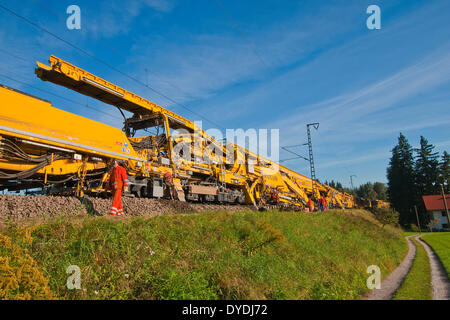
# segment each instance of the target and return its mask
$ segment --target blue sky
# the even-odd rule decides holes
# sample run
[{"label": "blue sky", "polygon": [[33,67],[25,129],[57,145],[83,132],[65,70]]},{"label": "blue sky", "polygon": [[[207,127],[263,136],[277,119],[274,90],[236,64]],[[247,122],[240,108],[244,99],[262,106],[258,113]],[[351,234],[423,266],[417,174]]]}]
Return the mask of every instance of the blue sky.
[{"label": "blue sky", "polygon": [[[350,185],[350,175],[356,175],[355,186],[372,180],[386,182],[386,169],[392,149],[400,132],[404,133],[414,147],[418,145],[420,135],[424,135],[440,153],[450,149],[450,2],[445,0],[335,1],[250,1],[220,0],[231,20],[215,0],[183,1],[179,0],[79,1],[5,0],[3,5],[131,75],[224,128],[280,128],[280,146],[306,143],[306,123],[320,122],[320,129],[312,133],[317,175],[320,180],[340,180],[346,187]],[[35,61],[45,62],[53,54],[193,120],[202,120],[190,112],[8,13],[0,8],[0,82],[49,100],[57,107],[121,128],[121,116],[115,108],[49,83],[42,82],[34,76]],[[66,9],[71,3],[81,7],[82,30],[67,30],[66,25]],[[367,8],[371,3],[381,7],[381,30],[370,30],[366,28]],[[284,163],[291,168],[309,176],[309,165],[303,159]],[[36,88],[48,91],[112,115],[108,115],[53,96]],[[281,152],[280,159],[290,158],[289,153]],[[203,128],[215,127],[210,123],[203,121]],[[307,148],[293,150],[306,155]],[[11,77],[23,83],[18,83],[3,76]]]}]

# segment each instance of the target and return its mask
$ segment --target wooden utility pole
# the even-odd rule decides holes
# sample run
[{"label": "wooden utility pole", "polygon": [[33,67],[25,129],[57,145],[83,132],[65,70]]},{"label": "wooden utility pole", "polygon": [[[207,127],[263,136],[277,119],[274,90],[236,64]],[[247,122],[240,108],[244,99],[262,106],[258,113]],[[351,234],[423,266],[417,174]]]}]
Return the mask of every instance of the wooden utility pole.
[{"label": "wooden utility pole", "polygon": [[445,208],[448,221],[447,227],[448,227],[449,230],[450,228],[450,219],[447,205],[446,200],[445,194],[443,186],[443,184],[441,184],[441,192],[443,197],[444,207]]},{"label": "wooden utility pole", "polygon": [[421,233],[421,229],[420,222],[418,217],[418,213],[416,205],[414,205],[416,216],[417,221],[420,233]]}]

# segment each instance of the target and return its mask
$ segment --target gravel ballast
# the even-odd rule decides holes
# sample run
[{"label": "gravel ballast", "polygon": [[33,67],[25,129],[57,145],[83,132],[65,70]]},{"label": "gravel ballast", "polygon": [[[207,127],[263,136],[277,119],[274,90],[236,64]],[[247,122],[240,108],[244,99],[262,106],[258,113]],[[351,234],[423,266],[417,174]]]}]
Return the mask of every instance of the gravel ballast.
[{"label": "gravel ballast", "polygon": [[[58,196],[50,196],[0,195],[0,219],[5,220],[17,220],[42,217],[59,216],[96,215],[101,216],[108,215],[112,204],[112,200],[86,196],[82,198]],[[190,203],[164,199],[147,199],[128,197],[123,197],[122,202],[126,216],[157,215],[175,213],[195,213],[205,211],[219,211],[224,210],[229,211],[248,210],[252,210],[253,206],[214,204]]]}]

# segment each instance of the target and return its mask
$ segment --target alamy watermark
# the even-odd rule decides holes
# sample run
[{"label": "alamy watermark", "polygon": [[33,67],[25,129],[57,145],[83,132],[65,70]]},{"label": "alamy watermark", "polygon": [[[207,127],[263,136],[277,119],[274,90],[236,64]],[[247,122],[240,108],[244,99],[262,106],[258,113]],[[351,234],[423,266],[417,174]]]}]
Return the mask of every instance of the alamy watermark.
[{"label": "alamy watermark", "polygon": [[75,29],[77,30],[81,29],[81,10],[79,6],[77,5],[71,5],[67,7],[66,12],[66,13],[70,15],[67,19],[66,21],[66,25],[69,30],[73,30]]},{"label": "alamy watermark", "polygon": [[70,265],[65,272],[71,275],[67,278],[66,285],[69,290],[77,289],[81,289],[81,271],[78,265]]},{"label": "alamy watermark", "polygon": [[371,274],[367,279],[366,284],[368,289],[372,290],[373,289],[381,289],[381,272],[380,268],[376,265],[371,265],[367,268],[366,273]]},{"label": "alamy watermark", "polygon": [[375,5],[371,5],[367,7],[366,13],[371,15],[367,18],[366,23],[368,29],[371,30],[377,29],[377,30],[381,29],[381,10],[379,6]]},{"label": "alamy watermark", "polygon": [[[66,21],[66,25],[69,30],[77,30],[81,29],[81,8],[77,5],[69,5],[66,10],[66,12],[69,16]],[[371,15],[366,19],[366,25],[369,30],[377,30],[381,29],[381,8],[377,5],[369,5],[366,10],[366,13]]]},{"label": "alamy watermark", "polygon": [[173,145],[172,160],[175,164],[179,165],[185,161],[192,161],[196,164],[210,164],[223,165],[246,164],[251,167],[259,162],[262,165],[272,171],[278,171],[279,153],[279,129],[258,129],[250,128],[246,130],[242,129],[226,129],[225,135],[221,130],[214,128],[207,129],[203,133],[202,126],[202,121],[194,121],[195,128],[194,133],[186,129],[178,129],[176,133],[172,136],[175,141]]}]

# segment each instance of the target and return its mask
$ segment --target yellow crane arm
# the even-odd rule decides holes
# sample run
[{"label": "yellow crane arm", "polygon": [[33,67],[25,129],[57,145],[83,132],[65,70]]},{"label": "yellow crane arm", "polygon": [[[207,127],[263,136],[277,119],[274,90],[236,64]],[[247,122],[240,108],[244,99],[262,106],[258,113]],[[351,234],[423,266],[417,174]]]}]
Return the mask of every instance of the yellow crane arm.
[{"label": "yellow crane arm", "polygon": [[49,60],[50,66],[37,62],[36,74],[42,81],[49,81],[63,86],[111,105],[124,109],[135,114],[146,115],[154,113],[159,113],[164,114],[171,118],[184,124],[188,127],[194,129],[194,123],[148,100],[92,74],[61,59],[52,55]]}]

